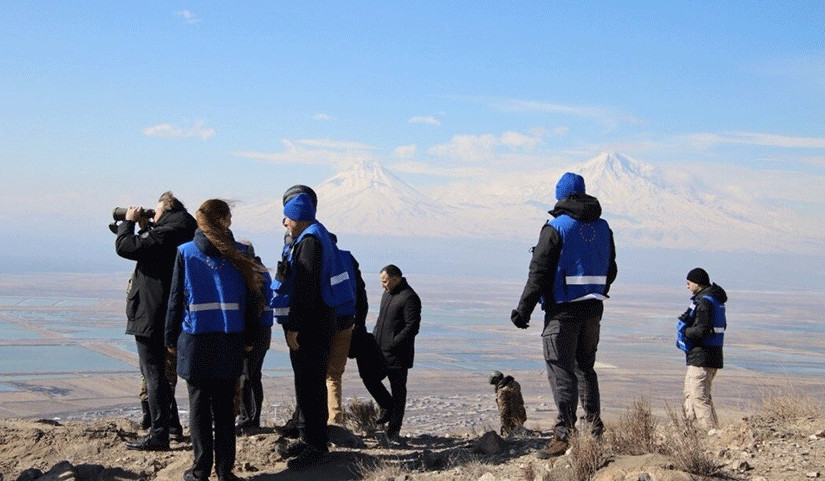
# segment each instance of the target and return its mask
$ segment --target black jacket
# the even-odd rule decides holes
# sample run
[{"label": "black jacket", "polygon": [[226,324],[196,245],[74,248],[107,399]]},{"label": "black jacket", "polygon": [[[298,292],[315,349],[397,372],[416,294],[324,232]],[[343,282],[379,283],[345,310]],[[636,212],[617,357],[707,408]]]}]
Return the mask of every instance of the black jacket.
[{"label": "black jacket", "polygon": [[385,291],[382,297],[378,318],[373,333],[379,346],[384,354],[389,368],[412,368],[414,357],[414,339],[419,330],[421,319],[421,302],[419,297],[402,276],[401,282],[390,292]]},{"label": "black jacket", "polygon": [[[513,314],[525,320],[529,319],[541,296],[546,300],[553,300],[554,281],[562,245],[562,240],[557,230],[546,223],[541,230],[538,243],[533,249],[529,270],[528,278],[517,308]],[[594,197],[584,194],[575,194],[559,201],[549,213],[555,217],[566,214],[577,220],[585,222],[599,219],[602,211],[599,201]],[[617,276],[617,267],[615,259],[615,248],[611,229],[610,236],[610,260],[607,277],[606,296],[610,286]],[[548,312],[564,310],[564,305],[549,307]],[[598,303],[602,302],[595,300],[581,301],[587,303],[593,302]]]},{"label": "black jacket", "polygon": [[337,328],[335,310],[325,304],[321,291],[321,283],[323,255],[321,242],[313,236],[308,235],[294,246],[292,267],[294,271],[294,287],[288,320],[283,326],[285,331],[297,331],[299,346],[308,343],[329,343]]},{"label": "black jacket", "polygon": [[137,261],[127,295],[126,313],[127,317],[127,334],[142,336],[163,336],[164,327],[173,269],[178,246],[193,239],[196,221],[186,210],[166,211],[155,225],[134,235],[135,222],[125,221],[120,224],[115,244],[116,253],[123,258]]},{"label": "black jacket", "polygon": [[723,348],[719,346],[702,346],[701,341],[712,333],[714,324],[713,315],[713,307],[710,301],[704,298],[707,294],[723,304],[728,300],[725,290],[721,287],[714,283],[697,293],[692,299],[696,304],[694,322],[685,329],[685,337],[697,344],[686,353],[686,364],[690,366],[723,369]]}]

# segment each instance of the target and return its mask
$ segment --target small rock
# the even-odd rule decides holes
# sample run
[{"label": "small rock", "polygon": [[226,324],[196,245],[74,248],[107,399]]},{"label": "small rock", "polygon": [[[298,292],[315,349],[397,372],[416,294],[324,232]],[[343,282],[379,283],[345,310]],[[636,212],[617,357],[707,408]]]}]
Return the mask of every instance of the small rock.
[{"label": "small rock", "polygon": [[806,477],[811,478],[819,478],[820,474],[820,472],[818,471],[813,471],[815,472],[810,472],[806,473]]},{"label": "small rock", "polygon": [[473,449],[474,452],[490,455],[500,454],[506,450],[508,444],[494,431],[488,431],[481,436],[474,444]]},{"label": "small rock", "polygon": [[734,465],[734,469],[739,472],[742,473],[752,469],[748,462],[743,460],[744,461],[740,461]]},{"label": "small rock", "polygon": [[651,481],[652,479],[649,473],[643,472],[645,473],[640,473],[637,478],[637,481]]},{"label": "small rock", "polygon": [[491,473],[487,472],[489,473],[486,473],[479,478],[478,477],[478,481],[496,481],[496,480],[495,476]]},{"label": "small rock", "polygon": [[819,431],[818,431],[811,436],[814,436],[816,438],[825,438],[825,430],[821,430]]}]

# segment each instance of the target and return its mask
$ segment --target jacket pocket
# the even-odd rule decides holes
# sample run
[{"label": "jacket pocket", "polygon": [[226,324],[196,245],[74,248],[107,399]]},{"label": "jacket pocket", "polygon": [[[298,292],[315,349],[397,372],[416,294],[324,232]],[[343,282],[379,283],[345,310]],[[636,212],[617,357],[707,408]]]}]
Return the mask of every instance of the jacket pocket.
[{"label": "jacket pocket", "polygon": [[545,361],[551,362],[559,360],[559,354],[558,341],[560,329],[558,322],[549,322],[542,332],[542,338],[543,352]]}]

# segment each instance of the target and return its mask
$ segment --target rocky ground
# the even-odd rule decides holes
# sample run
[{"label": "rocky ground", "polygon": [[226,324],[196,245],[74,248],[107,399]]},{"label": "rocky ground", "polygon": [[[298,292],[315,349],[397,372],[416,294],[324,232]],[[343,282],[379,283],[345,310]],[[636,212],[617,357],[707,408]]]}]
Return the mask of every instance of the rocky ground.
[{"label": "rocky ground", "polygon": [[[236,473],[245,479],[259,481],[292,480],[340,480],[361,479],[398,481],[429,480],[573,480],[584,455],[572,450],[559,458],[541,459],[535,455],[552,433],[535,429],[503,440],[493,432],[467,432],[460,434],[437,432],[409,434],[403,446],[387,446],[380,434],[354,434],[340,428],[331,433],[335,442],[328,463],[305,472],[290,472],[276,451],[278,445],[287,441],[272,427],[258,433],[238,437]],[[125,416],[83,420],[36,420],[0,419],[0,481],[25,480],[179,480],[192,461],[191,445],[188,440],[173,444],[169,452],[147,453],[127,450],[123,443],[141,434],[136,423]],[[719,429],[701,435],[698,445],[689,447],[709,459],[712,473],[718,479],[761,481],[774,480],[808,480],[825,477],[825,419],[818,408],[810,407],[811,400],[798,405],[758,410],[752,415],[728,422]],[[678,454],[657,452],[636,455],[616,454],[629,446],[610,446],[593,459],[597,470],[589,479],[609,481],[673,481],[707,479],[684,470]],[[666,419],[658,419],[657,435],[660,445],[673,444],[669,437],[677,428]],[[608,423],[608,429],[622,429],[621,424]],[[614,443],[607,434],[600,445]],[[462,415],[451,412],[450,418]],[[445,400],[446,406],[455,401]]]}]

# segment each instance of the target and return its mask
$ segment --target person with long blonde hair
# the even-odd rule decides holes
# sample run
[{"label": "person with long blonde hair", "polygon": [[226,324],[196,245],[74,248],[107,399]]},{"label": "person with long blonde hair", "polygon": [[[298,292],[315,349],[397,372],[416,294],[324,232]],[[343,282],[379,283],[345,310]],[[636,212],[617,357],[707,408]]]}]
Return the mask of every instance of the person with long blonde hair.
[{"label": "person with long blonde hair", "polygon": [[184,481],[207,480],[212,470],[213,462],[219,481],[233,481],[239,478],[232,472],[235,459],[235,436],[233,400],[236,382],[243,369],[244,350],[251,348],[264,305],[264,268],[247,252],[244,245],[236,242],[230,230],[231,214],[229,205],[221,199],[210,199],[201,204],[196,213],[197,228],[194,240],[179,247],[173,277],[166,322],[166,344],[169,351],[177,353],[177,374],[187,381],[190,407],[190,427],[195,463],[184,474]]}]

